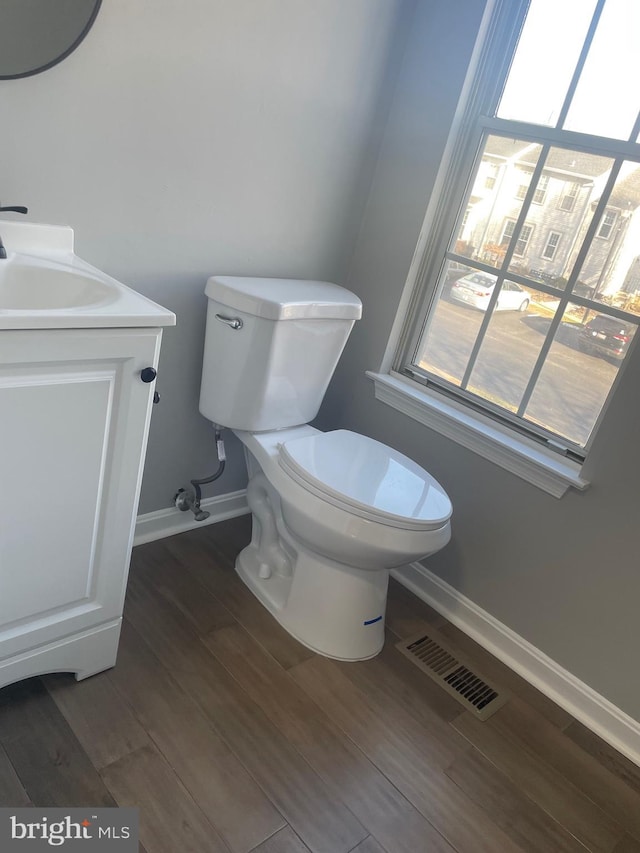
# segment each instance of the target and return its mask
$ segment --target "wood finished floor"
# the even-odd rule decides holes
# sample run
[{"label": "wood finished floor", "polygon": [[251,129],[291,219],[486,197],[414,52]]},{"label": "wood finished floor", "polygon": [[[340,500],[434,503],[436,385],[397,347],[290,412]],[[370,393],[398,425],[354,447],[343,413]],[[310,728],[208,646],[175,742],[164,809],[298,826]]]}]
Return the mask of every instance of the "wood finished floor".
[{"label": "wood finished floor", "polygon": [[[316,656],[284,633],[232,571],[234,557],[250,536],[246,516],[134,549],[118,666],[78,684],[71,675],[54,675],[15,684],[0,691],[0,804],[45,806],[134,805],[141,810],[141,850],[145,853],[441,853],[585,853],[640,853],[640,770],[397,584],[391,583],[387,619],[388,639],[382,654],[367,663],[343,664]],[[479,722],[400,654],[394,644],[429,625],[435,626],[485,673],[513,691],[513,698],[487,722]]]}]

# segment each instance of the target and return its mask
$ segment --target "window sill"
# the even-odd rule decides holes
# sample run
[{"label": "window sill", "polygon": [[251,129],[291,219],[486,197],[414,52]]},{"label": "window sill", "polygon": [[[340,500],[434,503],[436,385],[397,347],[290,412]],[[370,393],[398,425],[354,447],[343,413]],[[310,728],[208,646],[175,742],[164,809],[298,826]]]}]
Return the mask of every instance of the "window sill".
[{"label": "window sill", "polygon": [[570,486],[583,491],[590,484],[580,476],[581,468],[580,464],[567,459],[467,408],[396,374],[384,374],[367,371],[367,376],[373,380],[377,399],[398,410],[557,498],[562,497]]}]

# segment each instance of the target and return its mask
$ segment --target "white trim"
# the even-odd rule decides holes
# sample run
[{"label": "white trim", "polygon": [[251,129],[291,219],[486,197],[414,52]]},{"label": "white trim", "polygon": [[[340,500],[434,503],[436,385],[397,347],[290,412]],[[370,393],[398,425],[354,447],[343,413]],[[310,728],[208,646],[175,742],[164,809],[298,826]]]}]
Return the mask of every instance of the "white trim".
[{"label": "white trim", "polygon": [[572,461],[464,406],[400,376],[367,371],[367,376],[373,380],[376,398],[494,463],[557,498],[562,497],[570,486],[583,491],[590,483],[581,476],[581,465]]},{"label": "white trim", "polygon": [[390,572],[396,579],[519,675],[633,762],[640,765],[640,723],[631,717],[523,638],[419,563]]},{"label": "white trim", "polygon": [[74,672],[78,681],[113,667],[116,662],[122,618],[118,618],[114,621],[106,623],[22,652],[14,655],[0,662],[0,687],[31,677],[56,672]]},{"label": "white trim", "polygon": [[432,237],[431,233],[437,218],[439,200],[443,195],[446,184],[446,178],[454,162],[457,143],[473,93],[479,66],[496,8],[502,0],[487,0],[457,105],[431,193],[415,250],[410,265],[382,361],[380,371],[388,371],[393,364],[406,324],[406,319],[411,303],[419,290],[423,263],[427,252],[427,245]]},{"label": "white trim", "polygon": [[204,521],[198,523],[190,511],[183,512],[174,507],[164,509],[138,516],[136,521],[133,546],[153,541],[187,531],[205,525],[211,524],[248,513],[249,509],[246,500],[246,489],[238,491],[224,494],[202,500],[201,505],[202,509],[209,511],[211,515]]}]

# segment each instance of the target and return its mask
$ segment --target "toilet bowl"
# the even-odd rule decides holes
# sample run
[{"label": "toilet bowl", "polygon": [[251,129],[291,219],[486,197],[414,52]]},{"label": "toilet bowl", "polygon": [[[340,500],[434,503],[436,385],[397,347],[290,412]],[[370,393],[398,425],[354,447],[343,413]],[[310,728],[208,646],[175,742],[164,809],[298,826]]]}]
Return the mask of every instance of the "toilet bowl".
[{"label": "toilet bowl", "polygon": [[384,618],[389,569],[421,559],[445,546],[450,537],[451,504],[444,490],[430,474],[406,456],[366,436],[346,430],[322,432],[310,426],[361,307],[359,297],[332,283],[281,279],[211,277],[207,284],[208,307],[200,411],[216,425],[232,429],[244,446],[248,475],[247,500],[253,517],[251,542],[238,556],[235,567],[240,577],[287,631],[312,650],[343,661],[375,657],[384,643]]},{"label": "toilet bowl", "polygon": [[247,498],[254,519],[251,543],[238,556],[236,568],[242,579],[287,631],[308,647],[326,656],[344,660],[358,660],[376,656],[384,642],[384,617],[389,569],[423,557],[443,547],[450,538],[451,505],[444,491],[428,473],[398,452],[364,436],[344,430],[323,433],[307,425],[292,429],[267,433],[235,432],[245,447],[249,479]]}]

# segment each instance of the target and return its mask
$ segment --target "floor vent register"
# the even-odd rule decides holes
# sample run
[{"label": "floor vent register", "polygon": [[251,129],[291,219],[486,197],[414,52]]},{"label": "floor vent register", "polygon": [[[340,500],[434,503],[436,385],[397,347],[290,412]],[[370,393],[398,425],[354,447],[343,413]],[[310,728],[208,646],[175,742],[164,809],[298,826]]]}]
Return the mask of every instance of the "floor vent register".
[{"label": "floor vent register", "polygon": [[487,719],[508,701],[511,694],[502,688],[493,685],[468,661],[464,661],[459,653],[451,648],[435,631],[430,629],[428,633],[423,632],[397,644],[397,648],[405,655],[422,671],[434,680],[477,718],[483,721]]}]

